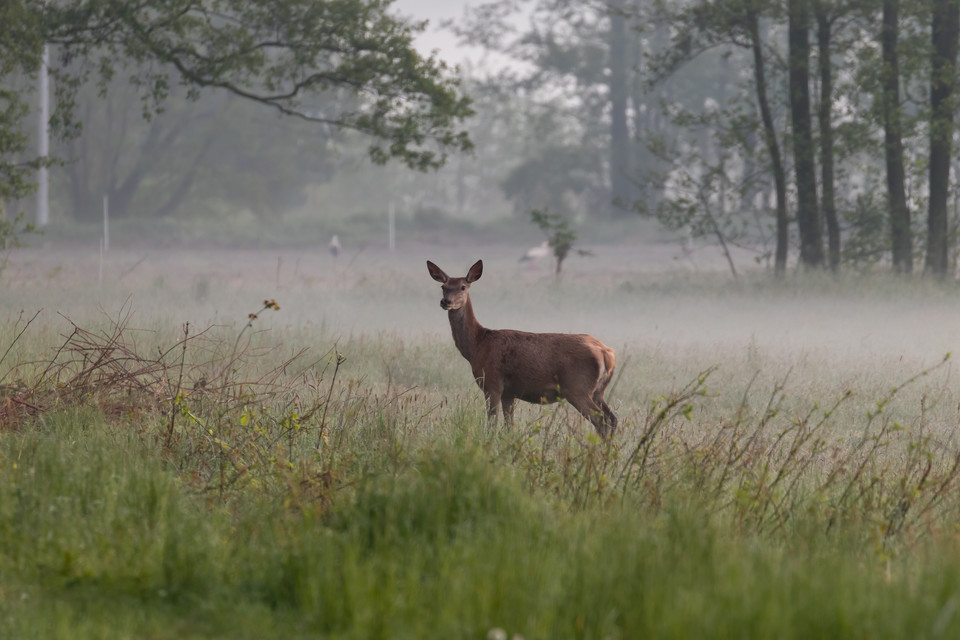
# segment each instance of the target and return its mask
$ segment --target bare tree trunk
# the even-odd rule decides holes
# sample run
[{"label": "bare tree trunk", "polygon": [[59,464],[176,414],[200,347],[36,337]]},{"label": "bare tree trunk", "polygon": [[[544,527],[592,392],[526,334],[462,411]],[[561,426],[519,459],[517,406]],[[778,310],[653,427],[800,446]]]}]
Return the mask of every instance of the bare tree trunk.
[{"label": "bare tree trunk", "polygon": [[930,107],[931,107],[930,137],[928,238],[925,270],[938,276],[946,275],[948,264],[948,222],[947,207],[951,146],[953,130],[953,98],[960,26],[960,6],[956,0],[935,0],[933,4]]},{"label": "bare tree trunk", "polygon": [[774,267],[777,277],[785,275],[788,249],[788,226],[786,184],[786,178],[771,110],[767,96],[765,69],[759,26],[759,14],[751,9],[748,13],[748,24],[754,61],[754,76],[758,105],[762,118],[765,141],[770,157],[776,190],[776,243]]},{"label": "bare tree trunk", "polygon": [[900,112],[899,79],[899,62],[897,48],[899,32],[899,0],[883,0],[883,24],[881,34],[881,44],[883,60],[881,108],[885,135],[885,151],[890,220],[893,268],[896,273],[910,273],[913,267],[911,217],[905,194],[905,172],[903,160],[902,131]]},{"label": "bare tree trunk", "polygon": [[[628,83],[630,98],[632,117],[631,121],[635,139],[631,147],[631,160],[632,177],[637,178],[644,172],[653,170],[656,166],[656,157],[642,141],[652,130],[652,116],[659,110],[654,108],[647,99],[645,82],[641,71],[633,74]],[[629,59],[634,69],[639,70],[645,69],[643,46],[644,40],[637,31],[631,31],[629,41],[630,52]],[[650,183],[644,185],[644,199],[651,209],[655,208],[662,195],[662,183],[657,189]],[[637,197],[638,191],[635,187],[633,194]]]},{"label": "bare tree trunk", "polygon": [[620,3],[614,2],[611,6],[609,42],[609,83],[611,115],[610,166],[611,201],[613,211],[628,209],[632,201],[630,189],[630,137],[627,122],[627,108],[628,96],[627,75],[629,63],[628,58],[628,37],[626,20],[621,10]]},{"label": "bare tree trunk", "polygon": [[800,237],[800,259],[805,266],[814,268],[822,267],[824,261],[822,235],[822,227],[817,200],[814,148],[811,123],[809,87],[809,13],[808,0],[788,0],[789,25],[788,29],[790,106],[792,122],[797,193],[797,218]]},{"label": "bare tree trunk", "polygon": [[835,273],[839,271],[841,246],[839,225],[835,203],[834,170],[834,155],[833,151],[834,137],[831,119],[832,91],[831,38],[831,24],[826,5],[819,1],[816,6],[818,43],[819,73],[821,86],[818,110],[818,119],[820,134],[821,166],[821,180],[822,186],[821,203],[828,236],[828,260],[831,271]]}]

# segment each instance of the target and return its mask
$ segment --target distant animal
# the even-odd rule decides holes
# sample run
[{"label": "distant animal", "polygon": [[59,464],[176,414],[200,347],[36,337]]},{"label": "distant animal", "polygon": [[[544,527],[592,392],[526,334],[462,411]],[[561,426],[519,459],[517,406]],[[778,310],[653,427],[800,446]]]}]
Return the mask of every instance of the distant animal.
[{"label": "distant animal", "polygon": [[476,318],[469,293],[470,286],[482,276],[483,260],[478,260],[469,270],[465,277],[450,277],[434,263],[426,261],[430,276],[442,285],[441,307],[447,311],[455,345],[470,365],[475,379],[485,395],[489,420],[496,420],[499,405],[502,409],[505,422],[512,425],[514,404],[517,399],[536,404],[553,403],[563,398],[591,422],[600,436],[606,440],[614,434],[618,424],[617,418],[604,400],[604,392],[612,378],[615,365],[614,351],[592,336],[584,334],[536,333],[513,330],[495,330],[482,327]]},{"label": "distant animal", "polygon": [[341,246],[339,238],[337,234],[334,234],[332,237],[328,246],[330,252],[334,259],[338,257],[341,251]]},{"label": "distant animal", "polygon": [[527,250],[519,260],[519,262],[535,261],[549,256],[552,252],[548,241],[545,241],[540,244]]}]

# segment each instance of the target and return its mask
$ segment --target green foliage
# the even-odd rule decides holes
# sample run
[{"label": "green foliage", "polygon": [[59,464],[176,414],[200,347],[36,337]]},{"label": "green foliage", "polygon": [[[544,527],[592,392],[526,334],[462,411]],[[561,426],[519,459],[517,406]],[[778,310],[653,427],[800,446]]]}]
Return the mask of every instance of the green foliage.
[{"label": "green foliage", "polygon": [[[539,228],[546,234],[548,244],[552,251],[556,261],[555,276],[560,277],[563,263],[573,249],[578,236],[568,221],[560,215],[544,210],[532,209],[530,213],[531,222]],[[578,249],[577,252],[581,255],[590,255],[590,251]]]},{"label": "green foliage", "polygon": [[[147,13],[131,2],[107,3],[88,0],[63,7],[55,4],[46,7],[46,39],[62,48],[64,56],[87,58],[96,63],[102,78],[111,76],[125,59],[141,65],[133,77],[153,103],[160,105],[176,82],[194,92],[213,86],[274,108],[282,113],[318,123],[358,129],[376,138],[369,152],[376,163],[395,158],[422,170],[441,164],[448,149],[463,150],[470,148],[468,137],[454,127],[470,113],[469,100],[458,93],[442,62],[422,58],[412,46],[413,35],[423,26],[411,26],[391,16],[385,4],[369,0],[341,0],[319,3],[306,0],[183,1],[162,5]],[[341,89],[359,98],[353,107],[331,115],[316,110],[314,96]]]},{"label": "green foliage", "polygon": [[[311,0],[187,0],[154,4],[146,11],[139,2],[86,0],[68,3],[53,2],[5,3],[4,36],[0,51],[0,159],[1,196],[21,192],[29,183],[29,173],[23,160],[25,104],[13,85],[19,74],[32,79],[39,66],[39,54],[44,41],[52,46],[51,72],[56,80],[57,98],[51,121],[67,139],[79,133],[76,90],[93,79],[104,94],[114,78],[123,75],[138,88],[143,115],[150,119],[180,87],[194,100],[206,89],[219,89],[321,127],[356,129],[372,137],[368,156],[379,164],[395,158],[421,171],[442,165],[449,153],[470,150],[472,143],[459,124],[472,113],[469,99],[460,92],[458,83],[441,60],[420,57],[412,45],[413,38],[425,25],[407,24],[388,11],[390,5],[376,0],[340,0],[318,3]],[[335,104],[332,96],[346,97]]]},{"label": "green foliage", "polygon": [[875,265],[886,257],[889,248],[890,232],[887,216],[882,203],[878,203],[874,194],[866,194],[858,199],[855,207],[844,216],[846,223],[851,227],[851,232],[846,241],[843,251],[843,259],[855,268],[862,269]]},{"label": "green foliage", "polygon": [[[708,635],[799,638],[837,636],[896,638],[923,628],[949,637],[959,629],[956,618],[943,615],[960,580],[960,555],[947,543],[913,554],[911,562],[875,560],[871,549],[800,537],[779,545],[730,524],[693,499],[674,494],[657,512],[597,505],[571,513],[531,493],[511,472],[494,439],[468,437],[459,444],[439,443],[410,455],[408,470],[398,474],[368,473],[354,491],[344,487],[334,494],[337,503],[326,516],[310,506],[297,510],[248,492],[227,510],[192,492],[133,430],[112,428],[102,413],[68,411],[49,415],[45,426],[7,435],[0,441],[0,568],[4,598],[0,599],[0,631],[4,636],[37,635],[50,638],[191,637],[328,637],[333,638],[484,637],[495,627],[526,637],[695,637]],[[480,415],[472,428],[483,429]]]},{"label": "green foliage", "polygon": [[28,234],[35,233],[36,229],[32,223],[24,223],[24,214],[21,212],[12,220],[6,218],[3,214],[4,212],[0,208],[0,274],[6,268],[10,253],[14,248],[18,248],[24,246],[22,239],[23,234]]},{"label": "green foliage", "polygon": [[29,101],[30,92],[25,90],[25,86],[40,65],[43,42],[38,33],[38,15],[28,3],[17,0],[3,3],[0,7],[0,213],[8,201],[22,198],[33,191],[33,175],[42,161],[30,157],[27,151],[29,137],[23,128],[23,120],[28,117],[32,106]]},{"label": "green foliage", "polygon": [[756,144],[754,133],[757,123],[751,107],[732,100],[725,108],[712,108],[693,111],[675,107],[672,111],[672,120],[677,127],[690,130],[696,143],[668,145],[662,138],[650,145],[650,153],[660,160],[661,170],[649,173],[643,180],[644,188],[653,192],[669,184],[670,197],[637,202],[634,207],[638,213],[655,217],[665,228],[684,232],[685,241],[703,240],[719,248],[735,280],[738,273],[731,249],[737,247],[756,253],[755,262],[769,261],[774,249],[774,222],[765,205],[756,205],[767,187],[768,175],[753,169],[767,164],[763,157],[765,150]]}]

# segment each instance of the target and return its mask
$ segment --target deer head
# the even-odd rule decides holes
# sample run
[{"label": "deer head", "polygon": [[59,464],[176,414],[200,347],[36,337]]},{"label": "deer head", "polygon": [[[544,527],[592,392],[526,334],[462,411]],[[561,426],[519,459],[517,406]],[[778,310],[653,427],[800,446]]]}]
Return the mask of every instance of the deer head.
[{"label": "deer head", "polygon": [[469,270],[465,278],[451,278],[445,272],[432,262],[427,261],[428,270],[432,278],[442,284],[443,297],[439,303],[444,310],[452,311],[462,308],[469,299],[469,291],[470,285],[481,277],[483,268],[482,260],[478,260]]}]

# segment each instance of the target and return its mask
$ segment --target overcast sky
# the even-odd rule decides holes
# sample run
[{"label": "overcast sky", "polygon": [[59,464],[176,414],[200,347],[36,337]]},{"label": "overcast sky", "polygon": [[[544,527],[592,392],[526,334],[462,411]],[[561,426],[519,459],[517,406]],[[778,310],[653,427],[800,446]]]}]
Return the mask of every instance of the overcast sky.
[{"label": "overcast sky", "polygon": [[465,7],[470,4],[470,0],[396,0],[393,6],[395,11],[418,20],[429,20],[429,25],[426,32],[417,39],[417,44],[423,52],[428,53],[435,49],[440,50],[440,57],[450,63],[455,64],[461,62],[465,54],[459,50],[455,36],[444,30],[440,29],[440,24],[445,20],[452,19],[459,20],[463,15]]},{"label": "overcast sky", "polygon": [[[442,23],[449,20],[461,22],[467,7],[482,4],[485,0],[395,0],[393,10],[401,15],[417,20],[429,20],[427,30],[416,40],[416,45],[424,55],[429,55],[432,51],[437,50],[440,58],[451,65],[462,65],[469,59],[473,73],[482,73],[486,71],[496,71],[505,66],[518,67],[517,61],[496,52],[485,51],[478,47],[465,48],[458,45],[457,38],[447,30],[441,28]],[[518,17],[517,21],[522,21],[526,18]]]}]

